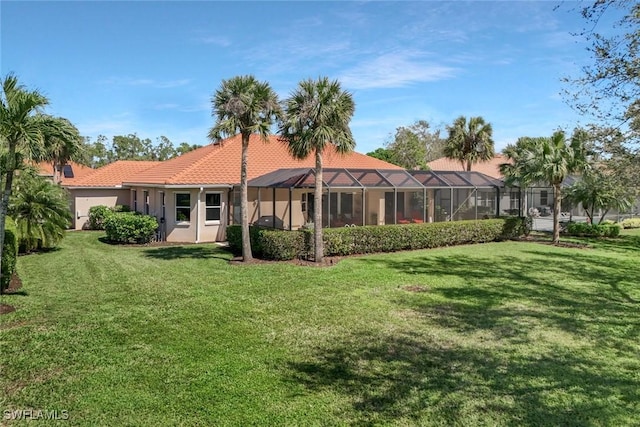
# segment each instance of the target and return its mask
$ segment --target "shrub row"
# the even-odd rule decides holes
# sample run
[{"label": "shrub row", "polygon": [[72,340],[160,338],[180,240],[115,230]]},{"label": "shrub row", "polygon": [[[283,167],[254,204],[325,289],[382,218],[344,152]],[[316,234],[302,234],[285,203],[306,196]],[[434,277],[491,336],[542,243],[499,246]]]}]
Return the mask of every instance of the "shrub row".
[{"label": "shrub row", "polygon": [[158,227],[158,223],[155,217],[132,212],[112,212],[105,217],[103,223],[106,234],[108,240],[115,243],[129,244],[134,243],[139,244],[148,243],[153,238]]},{"label": "shrub row", "polygon": [[2,263],[0,283],[0,291],[7,289],[10,283],[12,276],[15,271],[17,254],[18,254],[18,243],[16,227],[13,219],[6,217],[5,228],[5,233],[1,264]]},{"label": "shrub row", "polygon": [[568,223],[567,230],[567,234],[574,236],[595,237],[615,237],[619,236],[621,228],[619,224],[593,224],[576,222]]},{"label": "shrub row", "polygon": [[628,218],[620,222],[620,225],[625,229],[631,229],[640,228],[640,218]]},{"label": "shrub row", "polygon": [[106,217],[116,212],[129,212],[130,210],[128,206],[124,205],[118,205],[112,208],[104,205],[99,205],[90,207],[88,215],[88,225],[89,229],[94,230],[104,230],[104,221]]},{"label": "shrub row", "polygon": [[[325,229],[323,233],[326,256],[339,256],[383,252],[390,252],[411,249],[422,249],[473,243],[479,243],[517,237],[523,234],[525,229],[524,218],[500,218],[480,221],[462,221],[431,223],[333,228]],[[306,258],[313,253],[313,230],[293,231],[278,231],[270,229],[262,229],[251,227],[251,242],[255,256],[277,260],[287,260],[297,258]],[[241,228],[238,224],[227,227],[227,237],[231,250],[237,253],[241,253]]]}]

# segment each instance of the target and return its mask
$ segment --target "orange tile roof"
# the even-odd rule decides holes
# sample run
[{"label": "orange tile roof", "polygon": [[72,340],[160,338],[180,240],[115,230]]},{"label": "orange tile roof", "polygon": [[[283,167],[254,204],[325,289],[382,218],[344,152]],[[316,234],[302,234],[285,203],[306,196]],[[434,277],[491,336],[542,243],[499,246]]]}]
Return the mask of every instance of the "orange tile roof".
[{"label": "orange tile roof", "polygon": [[123,182],[133,179],[139,174],[154,166],[161,162],[155,161],[143,161],[121,160],[106,165],[100,168],[93,170],[93,172],[86,175],[69,180],[64,181],[62,184],[68,187],[117,187],[121,186]]},{"label": "orange tile roof", "polygon": [[[499,169],[500,164],[510,162],[503,154],[496,154],[491,160],[473,164],[471,170],[477,172],[479,172],[494,178],[502,179],[503,177]],[[445,157],[434,160],[428,163],[429,168],[434,171],[465,171],[465,169],[459,161],[450,159]]]},{"label": "orange tile roof", "polygon": [[[222,141],[200,148],[173,159],[163,162],[123,182],[134,184],[178,185],[234,185],[240,182],[241,139],[240,134]],[[303,160],[294,159],[289,153],[285,143],[276,136],[270,136],[266,142],[256,135],[251,135],[248,157],[248,179],[252,179],[278,169],[286,168],[315,167],[315,155]],[[325,168],[403,169],[398,166],[355,152],[340,156],[334,149],[328,148],[323,157]]]},{"label": "orange tile roof", "polygon": [[[62,176],[60,182],[64,185],[76,179],[81,178],[89,174],[94,172],[94,169],[90,167],[71,161],[69,161],[66,165],[71,166],[74,176],[73,178],[66,178]],[[53,177],[53,164],[50,162],[39,162],[32,165],[38,170],[38,175],[49,177]],[[64,174],[60,170],[61,175]]]}]

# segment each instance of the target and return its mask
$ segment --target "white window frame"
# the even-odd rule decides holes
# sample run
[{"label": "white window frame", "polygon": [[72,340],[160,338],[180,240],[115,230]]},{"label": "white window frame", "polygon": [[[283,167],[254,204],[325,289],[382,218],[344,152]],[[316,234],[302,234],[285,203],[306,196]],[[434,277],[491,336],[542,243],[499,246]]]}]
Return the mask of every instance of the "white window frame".
[{"label": "white window frame", "polygon": [[[218,224],[222,221],[223,205],[223,193],[218,191],[212,192],[205,192],[205,214],[204,216],[206,224]],[[217,205],[207,205],[207,195],[219,195],[220,200],[220,204],[216,206]],[[215,209],[219,209],[219,219],[215,220],[211,220],[207,219],[207,213],[208,209]]]},{"label": "white window frame", "polygon": [[137,190],[132,190],[133,204],[133,211],[136,212],[137,212]]},{"label": "white window frame", "polygon": [[[174,209],[175,218],[174,219],[176,223],[189,223],[191,219],[191,209],[192,211],[191,203],[191,193],[189,192],[175,192],[174,195],[174,200],[175,204]],[[182,220],[178,219],[178,209],[186,209],[188,208],[189,210],[188,219],[184,220]],[[188,195],[189,197],[189,206],[183,205],[178,205],[178,196],[181,195]]]}]

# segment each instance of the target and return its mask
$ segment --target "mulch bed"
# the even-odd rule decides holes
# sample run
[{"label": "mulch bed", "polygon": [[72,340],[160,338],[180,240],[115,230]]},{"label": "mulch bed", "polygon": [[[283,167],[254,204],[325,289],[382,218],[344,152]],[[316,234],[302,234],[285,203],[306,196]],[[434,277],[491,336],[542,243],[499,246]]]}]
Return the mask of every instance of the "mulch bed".
[{"label": "mulch bed", "polygon": [[516,240],[522,241],[539,243],[549,245],[553,245],[558,247],[578,249],[591,249],[590,245],[586,243],[570,242],[565,241],[561,241],[557,244],[554,245],[552,241],[547,238],[544,238],[536,236],[525,236]]},{"label": "mulch bed", "polygon": [[[22,287],[22,282],[18,275],[14,273],[7,289],[4,290],[3,293],[8,295],[18,293],[20,288]],[[7,304],[0,304],[0,315],[6,314],[16,311],[15,307]]]},{"label": "mulch bed", "polygon": [[[253,259],[253,261],[247,263],[243,261],[242,255],[231,259],[229,263],[233,265],[246,265],[269,264],[275,264],[286,263],[300,266],[319,267],[330,267],[336,265],[340,261],[346,257],[333,256],[331,257],[324,257],[322,263],[317,263],[313,261],[301,259],[296,259],[284,261],[267,260],[256,258]],[[361,255],[352,255],[355,256],[363,256]]]}]

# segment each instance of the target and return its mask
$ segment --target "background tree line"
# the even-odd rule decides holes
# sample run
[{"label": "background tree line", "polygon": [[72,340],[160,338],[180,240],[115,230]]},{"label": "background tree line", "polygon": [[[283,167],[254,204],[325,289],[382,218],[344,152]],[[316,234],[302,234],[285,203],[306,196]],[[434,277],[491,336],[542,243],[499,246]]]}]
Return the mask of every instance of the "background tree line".
[{"label": "background tree line", "polygon": [[136,133],[125,135],[115,135],[110,143],[105,135],[100,135],[93,141],[88,137],[84,137],[84,147],[80,152],[76,159],[72,159],[80,163],[95,168],[100,167],[118,160],[149,160],[164,161],[201,147],[203,145],[191,144],[183,142],[176,146],[165,136],[158,137],[154,145],[150,138],[141,139]]}]

